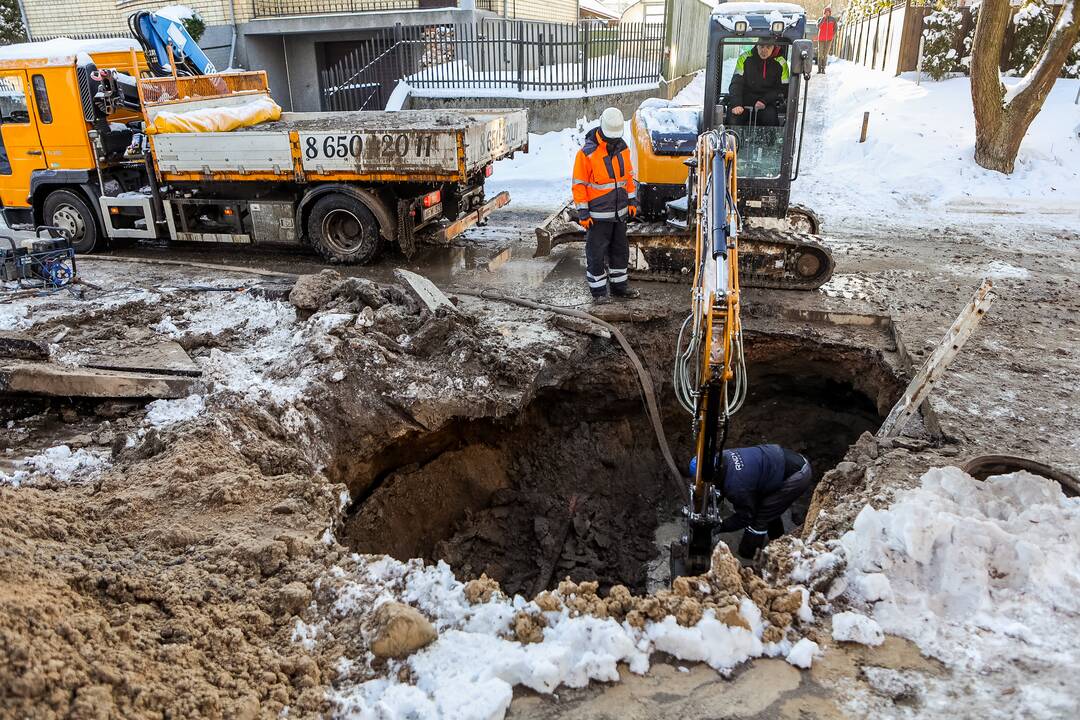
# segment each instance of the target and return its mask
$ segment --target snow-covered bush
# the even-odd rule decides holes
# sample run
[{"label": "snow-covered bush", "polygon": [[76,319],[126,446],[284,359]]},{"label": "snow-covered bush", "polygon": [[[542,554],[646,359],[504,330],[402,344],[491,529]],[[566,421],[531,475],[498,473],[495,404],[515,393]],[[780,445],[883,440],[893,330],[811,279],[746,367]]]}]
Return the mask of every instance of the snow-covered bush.
[{"label": "snow-covered bush", "polygon": [[970,69],[975,30],[977,26],[978,18],[981,5],[981,0],[977,0],[970,3],[968,7],[970,14],[970,22],[962,42],[962,57],[960,61],[965,73],[970,74]]},{"label": "snow-covered bush", "polygon": [[950,4],[943,4],[934,12],[925,18],[923,34],[923,69],[933,80],[941,80],[960,66],[960,56],[956,49],[957,40],[962,24],[962,13]]},{"label": "snow-covered bush", "polygon": [[1055,12],[1041,0],[1031,0],[1023,5],[1013,17],[1013,42],[1006,66],[1006,70],[1009,74],[1024,75],[1031,69],[1043,48],[1055,19]]},{"label": "snow-covered bush", "polygon": [[1073,48],[1063,68],[1062,77],[1073,78],[1080,78],[1080,41]]}]

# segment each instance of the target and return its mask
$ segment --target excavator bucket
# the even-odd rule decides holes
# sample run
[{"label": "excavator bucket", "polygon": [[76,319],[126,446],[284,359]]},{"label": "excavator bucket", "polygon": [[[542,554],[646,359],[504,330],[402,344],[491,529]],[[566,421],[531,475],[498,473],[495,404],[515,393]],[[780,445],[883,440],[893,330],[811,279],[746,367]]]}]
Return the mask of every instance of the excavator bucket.
[{"label": "excavator bucket", "polygon": [[[828,282],[836,264],[819,236],[746,225],[739,232],[739,263],[740,281],[743,287],[813,290]],[[687,230],[667,222],[631,222],[628,227],[628,237],[631,247],[632,277],[649,280],[689,281],[693,275],[694,254],[691,236]],[[551,215],[536,230],[537,242],[536,257],[547,256],[557,245],[585,240],[585,230],[573,220],[573,207],[571,202]]]}]

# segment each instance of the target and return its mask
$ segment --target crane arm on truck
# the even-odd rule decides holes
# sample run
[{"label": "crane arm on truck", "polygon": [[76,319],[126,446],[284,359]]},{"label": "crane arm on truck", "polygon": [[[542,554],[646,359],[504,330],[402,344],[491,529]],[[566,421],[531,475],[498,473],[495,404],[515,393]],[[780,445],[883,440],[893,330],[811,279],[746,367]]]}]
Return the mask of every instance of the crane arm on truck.
[{"label": "crane arm on truck", "polygon": [[216,68],[185,28],[182,23],[168,16],[147,11],[138,11],[129,16],[128,21],[129,29],[142,47],[149,68],[155,76],[161,77],[173,74],[169,52],[170,47],[176,67],[175,74],[187,76],[211,74],[217,72]]}]

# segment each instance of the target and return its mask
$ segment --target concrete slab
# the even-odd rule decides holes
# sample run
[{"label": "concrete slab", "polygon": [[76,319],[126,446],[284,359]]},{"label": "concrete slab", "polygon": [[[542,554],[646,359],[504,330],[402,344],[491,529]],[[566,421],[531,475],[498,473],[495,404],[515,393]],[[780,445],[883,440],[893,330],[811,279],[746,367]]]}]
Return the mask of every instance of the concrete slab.
[{"label": "concrete slab", "polygon": [[440,307],[444,307],[451,311],[456,313],[456,308],[442,291],[429,280],[421,275],[402,269],[397,269],[393,272],[397,278],[409,288],[416,298],[421,302],[434,314]]},{"label": "concrete slab", "polygon": [[158,375],[179,375],[193,377],[200,377],[202,372],[178,343],[170,340],[155,342],[147,346],[118,348],[109,352],[91,351],[82,365],[88,368],[137,372]]},{"label": "concrete slab", "polygon": [[199,383],[190,377],[168,376],[129,372],[67,367],[49,363],[19,363],[0,366],[0,393],[23,393],[55,397],[126,398],[159,398],[172,399],[185,397],[199,390]]}]

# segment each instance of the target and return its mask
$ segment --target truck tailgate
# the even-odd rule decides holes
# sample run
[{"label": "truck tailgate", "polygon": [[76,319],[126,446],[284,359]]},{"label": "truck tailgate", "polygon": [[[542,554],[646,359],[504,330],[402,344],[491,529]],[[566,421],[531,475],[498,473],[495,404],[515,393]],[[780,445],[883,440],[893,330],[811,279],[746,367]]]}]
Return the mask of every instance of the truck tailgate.
[{"label": "truck tailgate", "polygon": [[527,110],[517,110],[497,111],[489,113],[474,113],[476,122],[469,127],[466,133],[466,161],[469,173],[526,147],[528,140]]}]

